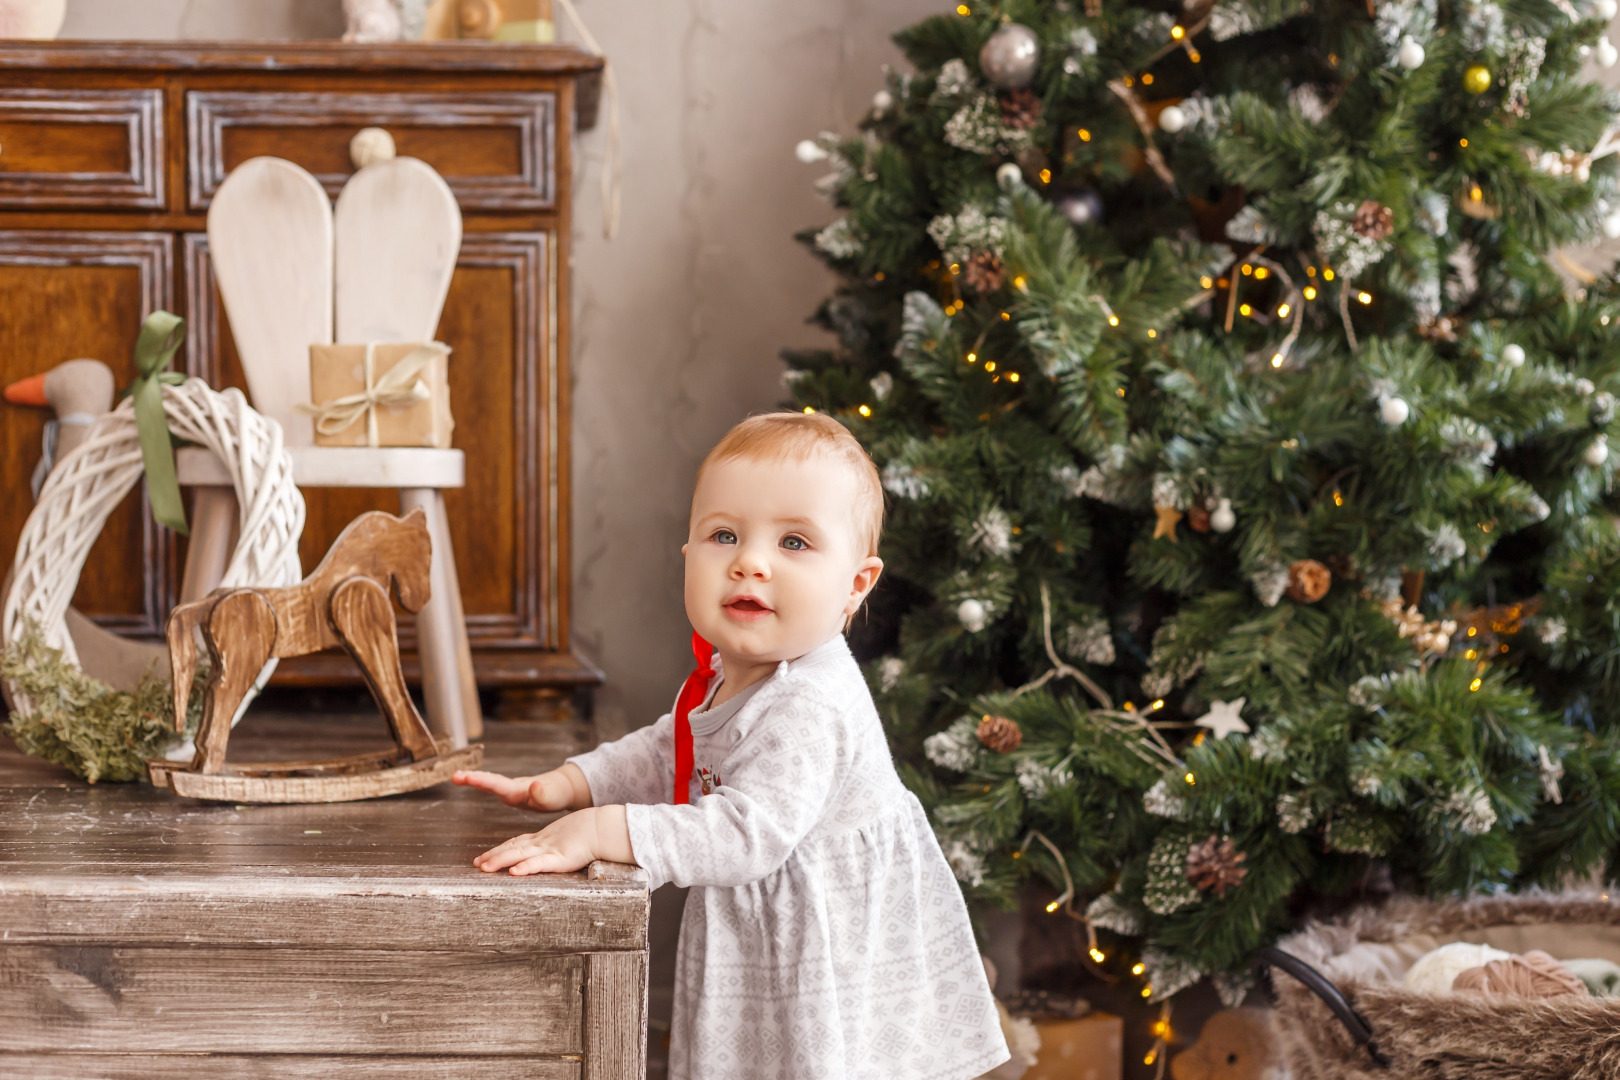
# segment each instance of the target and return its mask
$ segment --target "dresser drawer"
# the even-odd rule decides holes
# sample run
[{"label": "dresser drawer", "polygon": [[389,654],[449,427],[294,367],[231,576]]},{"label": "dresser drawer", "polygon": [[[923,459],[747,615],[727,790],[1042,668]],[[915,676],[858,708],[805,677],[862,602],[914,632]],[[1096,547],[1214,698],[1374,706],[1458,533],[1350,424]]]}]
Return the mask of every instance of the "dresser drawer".
[{"label": "dresser drawer", "polygon": [[349,154],[350,139],[363,127],[383,127],[393,136],[398,154],[423,159],[445,177],[464,211],[535,211],[555,206],[555,92],[541,91],[474,94],[409,93],[345,93],[314,91],[254,92],[194,90],[186,93],[188,135],[188,206],[193,211],[205,210],[226,175],[243,160],[266,155],[286,158],[308,169],[334,197],[354,170]]},{"label": "dresser drawer", "polygon": [[163,90],[139,89],[117,91],[0,89],[0,209],[39,208],[156,209],[164,206],[164,171]]}]

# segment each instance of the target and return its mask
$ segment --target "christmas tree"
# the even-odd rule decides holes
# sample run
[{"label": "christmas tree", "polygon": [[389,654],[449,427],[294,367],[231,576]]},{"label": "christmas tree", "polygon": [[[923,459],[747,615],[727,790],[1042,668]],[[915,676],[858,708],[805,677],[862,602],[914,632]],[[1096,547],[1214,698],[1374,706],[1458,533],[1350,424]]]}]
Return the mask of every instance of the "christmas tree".
[{"label": "christmas tree", "polygon": [[1185,7],[1134,0],[968,0],[896,36],[912,70],[889,72],[857,134],[803,142],[799,157],[832,166],[820,187],[844,214],[803,237],[841,278],[816,315],[837,346],[788,354],[795,406],[834,413],[870,447],[891,497],[886,580],[870,636],[896,629],[869,674],[896,751],[969,895],[1003,901],[1031,874],[1058,891],[1050,910],[1085,924],[1092,964],[1161,1001],[1206,975],[1235,997],[1255,951],[1292,926],[1309,904],[1377,874],[1418,893],[1500,889],[1606,873],[1620,842],[1620,545],[1607,436],[1620,386],[1620,352],[1610,345],[1620,286],[1578,270],[1558,248],[1620,233],[1615,100],[1579,74],[1585,57],[1612,66],[1617,52],[1600,34],[1616,3],[1561,0],[1196,0]]}]

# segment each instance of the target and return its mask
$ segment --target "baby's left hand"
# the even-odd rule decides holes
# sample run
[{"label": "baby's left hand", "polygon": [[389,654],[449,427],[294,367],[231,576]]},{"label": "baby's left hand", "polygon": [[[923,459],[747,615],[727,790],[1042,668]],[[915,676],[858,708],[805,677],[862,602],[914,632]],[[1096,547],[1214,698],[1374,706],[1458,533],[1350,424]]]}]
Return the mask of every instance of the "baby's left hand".
[{"label": "baby's left hand", "polygon": [[599,807],[565,815],[539,831],[514,837],[474,859],[474,865],[488,873],[508,868],[515,877],[547,872],[558,873],[582,869],[597,857],[598,835],[596,819]]}]

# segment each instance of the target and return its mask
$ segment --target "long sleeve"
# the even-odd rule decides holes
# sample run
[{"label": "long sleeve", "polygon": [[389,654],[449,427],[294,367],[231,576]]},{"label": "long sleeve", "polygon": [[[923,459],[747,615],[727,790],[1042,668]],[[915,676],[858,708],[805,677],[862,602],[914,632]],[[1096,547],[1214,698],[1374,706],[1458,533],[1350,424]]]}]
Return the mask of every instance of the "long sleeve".
[{"label": "long sleeve", "polygon": [[666,714],[656,722],[588,752],[566,759],[582,769],[590,788],[593,806],[637,803],[666,803],[672,800],[674,779],[673,714]]},{"label": "long sleeve", "polygon": [[668,881],[683,886],[733,886],[754,883],[777,869],[821,816],[836,790],[843,764],[853,749],[848,718],[822,693],[805,681],[793,680],[762,704],[765,711],[726,755],[723,784],[688,805],[628,805],[627,818],[632,847],[639,865],[649,873],[654,888]]}]

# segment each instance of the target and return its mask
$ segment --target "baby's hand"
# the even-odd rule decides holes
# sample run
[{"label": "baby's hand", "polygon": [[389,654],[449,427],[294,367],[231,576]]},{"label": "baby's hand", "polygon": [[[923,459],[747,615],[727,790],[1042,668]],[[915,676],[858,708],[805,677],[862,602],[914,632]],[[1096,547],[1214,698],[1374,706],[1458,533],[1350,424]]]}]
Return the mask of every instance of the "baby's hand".
[{"label": "baby's hand", "polygon": [[536,776],[515,778],[488,771],[456,771],[452,777],[453,783],[492,793],[508,806],[521,806],[543,812],[549,812],[570,809],[575,803],[575,787],[561,769]]},{"label": "baby's hand", "polygon": [[517,836],[475,858],[474,865],[486,872],[495,872],[509,867],[511,875],[522,876],[547,872],[558,873],[578,870],[587,866],[596,856],[594,852],[597,839],[595,816],[598,811],[586,809],[560,818],[538,832]]}]

